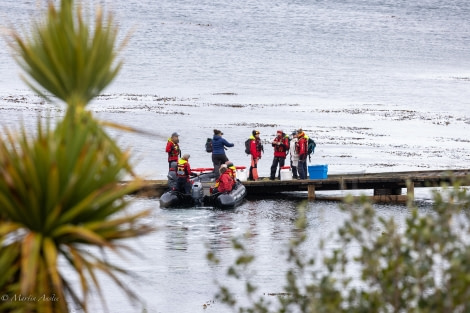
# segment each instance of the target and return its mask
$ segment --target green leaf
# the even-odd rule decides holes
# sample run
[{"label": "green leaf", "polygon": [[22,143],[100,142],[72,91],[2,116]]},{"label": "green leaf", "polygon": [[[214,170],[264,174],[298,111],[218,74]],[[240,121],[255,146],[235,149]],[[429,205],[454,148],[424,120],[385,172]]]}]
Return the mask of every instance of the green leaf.
[{"label": "green leaf", "polygon": [[38,268],[40,255],[40,250],[42,241],[42,237],[40,234],[32,233],[28,233],[23,239],[21,255],[21,292],[25,294],[29,294],[33,291],[37,275]]},{"label": "green leaf", "polygon": [[69,225],[65,225],[58,228],[52,233],[53,238],[63,237],[67,238],[66,241],[70,241],[71,240],[79,242],[85,242],[93,244],[99,246],[108,246],[111,244],[95,233],[83,227]]}]

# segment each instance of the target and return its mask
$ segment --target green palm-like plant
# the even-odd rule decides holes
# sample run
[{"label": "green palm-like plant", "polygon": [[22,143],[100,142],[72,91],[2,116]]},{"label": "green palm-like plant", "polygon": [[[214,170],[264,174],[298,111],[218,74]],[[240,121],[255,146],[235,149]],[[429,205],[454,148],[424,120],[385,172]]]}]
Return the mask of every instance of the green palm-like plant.
[{"label": "green palm-like plant", "polygon": [[[9,295],[17,294],[18,290],[20,270],[19,268],[20,252],[21,249],[18,243],[6,245],[4,241],[4,237],[0,234],[0,294],[2,295],[0,299],[0,312],[12,312],[19,307],[18,303],[13,301],[9,301]],[[4,232],[5,225],[0,221],[0,233]]]},{"label": "green palm-like plant", "polygon": [[[8,236],[8,240],[3,243],[3,249],[18,248],[19,253],[16,258],[5,260],[6,264],[11,263],[9,277],[20,274],[16,290],[17,294],[49,297],[54,294],[59,301],[45,301],[26,303],[18,303],[32,306],[43,305],[53,312],[67,312],[66,297],[70,297],[86,309],[86,298],[91,286],[101,290],[96,276],[96,271],[102,271],[110,276],[123,287],[113,270],[124,272],[88,251],[90,246],[118,251],[119,244],[115,240],[143,235],[152,229],[138,222],[148,211],[125,215],[121,213],[127,204],[123,196],[141,187],[141,183],[137,180],[127,185],[118,184],[128,161],[128,155],[123,153],[121,159],[108,152],[110,147],[109,140],[100,140],[95,135],[97,125],[86,112],[76,121],[66,119],[58,124],[55,130],[39,126],[37,138],[29,141],[25,132],[18,138],[9,134],[6,139],[0,143],[0,174],[3,178],[0,182],[0,209],[4,218],[0,226],[0,238]],[[59,256],[63,257],[78,274],[80,278],[82,293],[85,297],[81,299],[64,274],[59,271],[57,264]],[[13,305],[7,301],[2,304]]]},{"label": "green palm-like plant", "polygon": [[[36,24],[29,38],[24,39],[14,31],[10,43],[16,54],[17,61],[29,77],[26,81],[29,86],[47,99],[50,93],[67,104],[65,117],[52,128],[48,122],[45,126],[38,120],[37,135],[31,139],[23,128],[18,137],[6,130],[4,138],[0,142],[0,228],[0,291],[5,297],[30,296],[44,301],[0,301],[0,312],[68,312],[68,301],[75,301],[87,312],[87,299],[92,288],[102,293],[96,274],[101,271],[108,275],[131,296],[135,294],[121,282],[119,276],[126,271],[107,262],[105,258],[95,255],[90,247],[117,252],[126,247],[120,245],[119,240],[139,236],[152,231],[152,227],[140,222],[150,211],[130,213],[125,210],[127,203],[125,196],[141,187],[143,183],[137,179],[126,185],[119,183],[124,175],[133,174],[129,161],[129,153],[121,151],[117,145],[107,134],[100,123],[86,109],[87,103],[109,84],[119,71],[120,63],[115,66],[116,52],[115,44],[117,31],[113,26],[111,15],[106,20],[99,12],[91,29],[83,20],[80,9],[74,10],[73,0],[61,0],[60,10],[49,4],[46,22]],[[76,290],[58,265],[59,260],[64,260],[79,277],[81,291]]]}]

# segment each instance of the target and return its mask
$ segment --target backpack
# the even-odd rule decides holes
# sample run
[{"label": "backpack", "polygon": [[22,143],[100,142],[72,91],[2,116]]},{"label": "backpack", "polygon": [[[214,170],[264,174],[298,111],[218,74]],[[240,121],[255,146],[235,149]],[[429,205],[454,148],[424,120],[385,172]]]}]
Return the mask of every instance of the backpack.
[{"label": "backpack", "polygon": [[210,153],[213,152],[212,140],[211,138],[207,138],[207,140],[205,144],[205,146],[206,152]]},{"label": "backpack", "polygon": [[250,148],[251,144],[251,138],[248,138],[245,142],[245,153],[249,155],[250,154],[251,154]]},{"label": "backpack", "polygon": [[311,160],[311,154],[313,154],[315,149],[316,145],[315,141],[313,139],[309,138],[308,140],[307,153],[309,157],[309,163]]}]

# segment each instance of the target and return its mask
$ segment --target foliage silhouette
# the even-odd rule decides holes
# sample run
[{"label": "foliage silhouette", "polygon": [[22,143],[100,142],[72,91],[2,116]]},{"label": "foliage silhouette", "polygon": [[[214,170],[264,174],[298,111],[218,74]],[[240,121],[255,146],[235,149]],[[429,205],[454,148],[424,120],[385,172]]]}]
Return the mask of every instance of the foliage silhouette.
[{"label": "foliage silhouette", "polygon": [[[409,214],[403,226],[399,225],[393,217],[385,218],[377,215],[367,197],[347,199],[341,207],[350,216],[330,240],[336,240],[335,248],[329,251],[325,247],[325,241],[319,243],[319,253],[313,256],[304,252],[315,250],[311,247],[305,247],[306,237],[305,231],[290,243],[288,257],[290,268],[286,273],[283,294],[272,301],[256,293],[259,289],[249,276],[250,265],[254,260],[240,239],[234,239],[234,248],[240,255],[227,271],[227,275],[244,283],[246,296],[243,303],[228,287],[220,283],[216,298],[238,312],[262,313],[271,312],[294,312],[305,313],[330,312],[470,312],[470,280],[468,275],[470,268],[470,243],[467,239],[470,232],[470,196],[467,189],[460,187],[462,182],[456,181],[452,187],[444,186],[443,191],[434,191],[432,212],[420,212],[414,203],[408,202]],[[305,229],[308,222],[303,213],[296,224],[300,230]],[[208,259],[217,263],[215,255],[208,253]],[[302,205],[299,212],[304,212],[306,206]],[[469,176],[464,185],[468,185]]]}]

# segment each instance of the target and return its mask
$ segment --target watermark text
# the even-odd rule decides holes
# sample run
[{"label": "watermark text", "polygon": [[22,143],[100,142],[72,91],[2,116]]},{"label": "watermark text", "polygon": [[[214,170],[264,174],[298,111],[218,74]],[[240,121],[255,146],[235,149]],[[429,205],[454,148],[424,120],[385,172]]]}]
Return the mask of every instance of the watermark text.
[{"label": "watermark text", "polygon": [[54,294],[48,295],[45,294],[41,295],[33,295],[13,294],[4,294],[0,296],[0,301],[7,302],[58,302],[59,298]]}]

